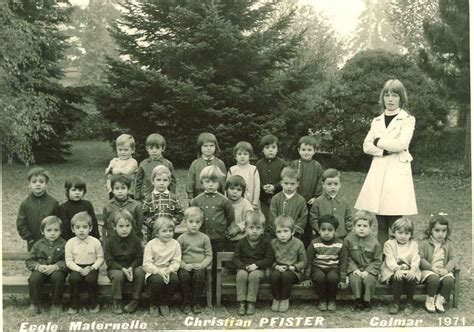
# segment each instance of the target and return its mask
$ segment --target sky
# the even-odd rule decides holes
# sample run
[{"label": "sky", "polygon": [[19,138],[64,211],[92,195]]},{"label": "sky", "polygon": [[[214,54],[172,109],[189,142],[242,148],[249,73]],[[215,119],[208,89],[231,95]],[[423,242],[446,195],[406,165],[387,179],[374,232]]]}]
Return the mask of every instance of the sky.
[{"label": "sky", "polygon": [[[300,4],[304,5],[305,4],[313,6],[318,11],[323,13],[329,20],[333,24],[335,31],[339,33],[342,37],[346,37],[355,31],[357,24],[358,18],[365,6],[362,0],[298,0]],[[82,7],[86,7],[90,0],[70,0],[70,4]]]}]

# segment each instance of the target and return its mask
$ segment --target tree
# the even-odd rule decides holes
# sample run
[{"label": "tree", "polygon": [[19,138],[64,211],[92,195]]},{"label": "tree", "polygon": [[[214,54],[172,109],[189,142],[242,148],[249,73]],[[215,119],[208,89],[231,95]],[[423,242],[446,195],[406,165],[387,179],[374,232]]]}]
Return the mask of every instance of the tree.
[{"label": "tree", "polygon": [[287,75],[291,61],[297,56],[297,47],[301,41],[301,35],[289,36],[285,33],[293,20],[291,12],[269,25],[269,21],[277,3],[276,1],[240,0],[219,1],[215,0],[196,1],[182,0],[151,1],[131,1],[125,4],[126,11],[113,34],[118,45],[122,60],[109,60],[108,80],[109,86],[102,90],[97,101],[98,108],[107,119],[115,122],[133,135],[138,142],[144,142],[148,133],[159,132],[169,140],[167,149],[177,164],[188,164],[195,155],[194,146],[197,135],[204,130],[214,132],[229,157],[232,145],[239,140],[248,140],[254,145],[262,132],[271,131],[284,136],[286,123],[284,116],[289,106],[289,100],[307,84],[308,79],[302,72],[294,71]]},{"label": "tree", "polygon": [[423,26],[428,47],[420,51],[419,62],[420,67],[431,77],[442,82],[448,97],[457,102],[457,103],[465,115],[466,133],[464,160],[464,169],[467,175],[470,173],[470,132],[469,124],[470,110],[470,66],[469,43],[469,0],[438,0],[440,20],[435,22],[427,20],[424,21]]},{"label": "tree", "polygon": [[80,101],[80,97],[62,86],[59,81],[62,75],[58,63],[66,46],[63,35],[58,31],[58,25],[66,21],[71,9],[67,1],[44,0],[40,2],[26,1],[10,1],[0,5],[0,28],[2,32],[0,36],[0,53],[2,84],[0,91],[0,107],[2,111],[2,152],[10,162],[17,159],[27,164],[37,161],[56,160],[63,158],[67,153],[69,146],[64,140],[65,134],[77,116],[77,110],[71,103]]}]

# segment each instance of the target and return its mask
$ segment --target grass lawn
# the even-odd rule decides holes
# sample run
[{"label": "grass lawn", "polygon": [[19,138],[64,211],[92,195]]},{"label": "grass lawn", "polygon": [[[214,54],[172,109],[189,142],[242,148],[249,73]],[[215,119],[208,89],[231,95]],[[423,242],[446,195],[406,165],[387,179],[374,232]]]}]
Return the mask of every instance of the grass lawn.
[{"label": "grass lawn", "polygon": [[[472,264],[472,243],[471,192],[470,179],[438,176],[414,176],[419,214],[413,217],[416,227],[415,232],[416,238],[421,239],[428,220],[431,213],[446,212],[452,222],[454,230],[452,236],[460,258],[461,276],[461,293],[459,309],[450,309],[445,316],[454,317],[465,317],[465,325],[474,325],[474,290]],[[42,165],[51,172],[51,181],[48,187],[48,192],[61,202],[66,199],[63,187],[65,179],[72,174],[79,175],[86,179],[88,188],[85,198],[92,202],[97,213],[101,213],[104,204],[107,198],[104,171],[109,161],[113,156],[113,152],[107,144],[102,142],[74,142],[71,158],[66,163]],[[71,321],[81,321],[89,323],[95,320],[105,323],[125,322],[129,323],[133,320],[146,321],[148,330],[177,329],[193,328],[184,324],[185,316],[176,308],[172,308],[171,317],[161,318],[151,317],[144,308],[134,315],[115,316],[111,313],[109,300],[99,314],[84,313],[71,318],[64,314],[59,316],[41,315],[37,317],[28,317],[26,310],[28,304],[27,296],[18,296],[4,295],[3,319],[5,330],[18,330],[22,322],[37,324],[52,322],[57,323],[61,329],[67,329]],[[382,298],[375,301],[374,309],[370,313],[358,314],[351,313],[352,302],[348,300],[340,303],[336,313],[320,313],[311,302],[295,300],[287,313],[277,315],[270,311],[268,302],[257,304],[257,315],[246,319],[252,319],[252,328],[259,328],[260,319],[275,317],[324,316],[324,327],[368,327],[371,317],[389,319],[387,312],[390,298]],[[2,174],[2,213],[3,251],[26,251],[25,243],[17,234],[15,221],[19,204],[29,193],[26,179],[27,167],[16,165],[3,165]],[[365,177],[365,173],[344,172],[342,178],[342,193],[350,202],[354,204]],[[237,306],[233,300],[229,299],[223,308],[208,309],[199,317],[204,319],[236,317]],[[423,308],[423,298],[419,298],[414,315],[406,318],[422,319],[423,323],[419,326],[439,326],[439,315],[429,315]],[[22,263],[3,263],[3,275],[26,275],[28,272]],[[184,206],[188,205],[184,188],[187,170],[177,170],[178,192]],[[260,328],[270,328],[264,325]]]}]

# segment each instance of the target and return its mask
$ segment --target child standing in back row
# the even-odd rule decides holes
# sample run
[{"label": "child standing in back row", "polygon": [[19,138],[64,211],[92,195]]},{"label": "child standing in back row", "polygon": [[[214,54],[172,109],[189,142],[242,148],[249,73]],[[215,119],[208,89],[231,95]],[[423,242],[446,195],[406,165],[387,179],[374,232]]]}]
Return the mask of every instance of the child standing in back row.
[{"label": "child standing in back row", "polygon": [[[224,162],[216,156],[220,151],[217,139],[214,134],[205,132],[200,134],[197,141],[197,150],[198,158],[193,161],[188,171],[188,180],[186,186],[186,190],[188,199],[192,199],[204,191],[202,184],[199,178],[201,171],[207,166],[213,165],[218,167],[226,175],[226,168]],[[224,183],[222,181],[218,190],[219,192],[223,193]]]}]

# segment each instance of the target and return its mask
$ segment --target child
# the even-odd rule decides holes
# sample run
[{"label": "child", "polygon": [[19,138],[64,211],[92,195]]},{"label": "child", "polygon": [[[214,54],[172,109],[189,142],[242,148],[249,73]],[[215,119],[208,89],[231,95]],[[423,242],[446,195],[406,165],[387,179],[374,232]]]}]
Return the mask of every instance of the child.
[{"label": "child", "polygon": [[151,181],[151,173],[156,166],[161,165],[167,166],[171,173],[171,178],[169,186],[170,192],[175,193],[176,191],[176,179],[174,175],[174,170],[172,162],[162,156],[166,146],[166,142],[163,136],[159,134],[150,134],[146,140],[146,150],[149,155],[149,158],[147,158],[140,163],[137,174],[135,184],[135,199],[138,201],[142,201],[146,195],[152,191],[154,187]]},{"label": "child", "polygon": [[[299,171],[300,175],[300,184],[298,187],[298,193],[303,196],[306,201],[308,210],[309,212],[316,198],[322,194],[322,177],[323,169],[320,163],[312,159],[316,151],[317,146],[317,142],[315,138],[311,136],[302,136],[298,142],[298,150],[300,157],[300,159],[293,161],[291,165]],[[312,229],[309,219],[305,227],[302,239],[306,248],[312,240]]]},{"label": "child", "polygon": [[260,281],[265,277],[265,269],[270,267],[274,261],[274,254],[269,240],[264,235],[265,218],[262,212],[258,211],[251,211],[246,214],[245,223],[247,231],[247,236],[239,241],[235,249],[233,260],[234,265],[237,269],[236,284],[237,300],[239,303],[238,315],[254,315],[259,285]]},{"label": "child", "polygon": [[61,237],[61,220],[55,216],[48,216],[41,221],[40,230],[44,237],[36,242],[35,242],[30,251],[26,260],[26,266],[31,272],[30,278],[28,279],[30,299],[31,303],[30,312],[33,315],[40,313],[41,299],[41,291],[45,282],[50,282],[52,287],[52,306],[51,313],[57,314],[62,312],[62,301],[65,279],[68,272],[65,262],[64,250],[65,242]]},{"label": "child", "polygon": [[176,226],[182,221],[183,213],[180,203],[176,195],[168,190],[172,179],[170,169],[163,165],[158,165],[153,170],[150,178],[154,188],[152,192],[146,194],[142,208],[145,219],[146,231],[148,235],[148,240],[151,240],[155,236],[152,236],[152,230],[153,222],[159,217],[166,216],[173,220]]},{"label": "child", "polygon": [[340,174],[336,169],[331,168],[323,171],[322,178],[323,194],[316,199],[310,210],[310,221],[312,229],[317,233],[318,231],[318,220],[320,216],[329,214],[334,216],[338,219],[340,227],[336,230],[336,237],[343,239],[351,230],[353,225],[351,208],[349,204],[339,193],[341,185]]},{"label": "child", "polygon": [[420,257],[417,242],[413,240],[413,223],[407,218],[403,217],[395,221],[391,228],[391,233],[394,238],[385,242],[383,251],[385,258],[381,268],[380,281],[391,285],[394,300],[389,309],[389,314],[395,314],[399,313],[400,299],[404,289],[407,297],[407,304],[404,310],[405,315],[411,315],[413,312],[413,298],[416,284],[421,279],[420,262]]},{"label": "child", "polygon": [[181,249],[179,243],[173,237],[175,223],[168,217],[164,216],[158,218],[153,224],[153,234],[155,238],[148,242],[144,249],[143,262],[143,268],[146,273],[145,279],[147,284],[149,285],[151,302],[150,309],[150,314],[157,316],[160,312],[162,316],[169,316],[169,308],[167,304],[174,293],[175,288],[178,284],[178,278],[176,273],[180,267],[181,259]]},{"label": "child", "polygon": [[246,186],[245,180],[239,175],[233,175],[228,178],[225,186],[226,192],[228,199],[232,202],[233,210],[234,208],[235,219],[234,223],[228,228],[226,235],[230,242],[228,250],[234,250],[236,245],[238,241],[246,236],[245,229],[245,217],[248,211],[253,211],[253,207],[247,199],[243,197],[243,193],[245,192]]},{"label": "child", "polygon": [[46,217],[52,215],[57,216],[59,215],[58,206],[59,206],[58,201],[51,196],[46,192],[47,186],[50,178],[48,172],[44,169],[40,167],[34,167],[29,171],[27,176],[31,193],[28,197],[21,202],[16,221],[18,233],[23,240],[27,241],[27,250],[30,251],[34,243],[42,238],[41,228],[40,230],[41,221]]},{"label": "child", "polygon": [[105,205],[103,209],[103,219],[105,223],[102,236],[104,242],[108,234],[114,234],[114,223],[112,218],[117,211],[127,210],[132,216],[132,230],[141,240],[143,237],[142,229],[144,218],[141,204],[129,196],[130,189],[132,183],[130,178],[124,174],[113,174],[110,179],[110,183],[113,195],[111,199]]},{"label": "child", "polygon": [[420,244],[420,254],[421,258],[420,265],[422,282],[426,282],[428,295],[426,299],[425,306],[428,311],[433,313],[437,311],[441,313],[445,313],[444,305],[445,301],[449,298],[454,286],[454,276],[452,272],[457,260],[454,249],[454,245],[449,238],[451,231],[450,225],[448,219],[442,215],[432,216],[426,231],[426,237]]},{"label": "child", "polygon": [[277,217],[281,215],[289,215],[295,222],[295,236],[301,239],[307,220],[307,207],[305,199],[301,195],[296,192],[299,185],[299,173],[296,168],[286,167],[281,171],[281,184],[283,191],[273,196],[270,205],[270,218],[269,225],[271,228],[271,233],[274,234],[275,227],[274,222]]},{"label": "child", "polygon": [[[204,132],[200,134],[197,141],[197,150],[198,158],[193,161],[188,171],[188,180],[186,186],[186,190],[188,198],[191,199],[195,197],[204,191],[204,189],[199,179],[200,174],[203,168],[207,166],[214,165],[220,168],[220,170],[226,175],[226,168],[224,162],[215,155],[220,151],[220,149],[216,137],[211,133]],[[223,193],[224,183],[221,183],[218,190]]]},{"label": "child", "polygon": [[180,281],[182,293],[183,303],[182,309],[185,314],[193,313],[198,315],[201,311],[199,300],[206,283],[206,268],[212,263],[212,249],[210,240],[208,236],[201,232],[199,230],[203,223],[204,215],[201,209],[197,207],[188,207],[184,213],[184,218],[187,231],[179,236],[177,240],[180,244],[182,255],[181,265],[178,271],[178,277]]},{"label": "child", "polygon": [[[111,180],[111,176],[117,174],[124,174],[128,176],[133,182],[138,169],[138,163],[132,156],[135,150],[135,141],[132,135],[126,134],[121,134],[116,140],[116,149],[118,157],[111,160],[108,166],[105,171],[107,178],[107,187],[109,194],[109,199],[113,198],[113,189],[110,182]],[[129,188],[130,190],[129,194],[133,197],[134,192],[134,188]]]},{"label": "child", "polygon": [[307,255],[308,261],[305,273],[305,280],[304,285],[309,287],[312,283],[319,299],[318,309],[321,311],[336,311],[336,298],[338,286],[342,288],[346,288],[347,253],[342,240],[334,236],[339,225],[337,218],[331,215],[325,215],[318,219],[318,227],[319,237],[313,240],[307,250]]},{"label": "child", "polygon": [[89,299],[89,312],[96,313],[99,311],[98,292],[98,271],[100,267],[104,262],[104,253],[100,241],[96,238],[88,235],[92,230],[92,218],[87,212],[83,211],[78,213],[72,217],[71,222],[72,230],[76,236],[67,241],[65,247],[65,261],[67,266],[71,271],[69,278],[71,301],[71,306],[68,311],[68,314],[77,314],[79,307],[79,298],[81,286],[85,286]]},{"label": "child", "polygon": [[373,223],[373,216],[367,211],[362,211],[358,210],[355,214],[354,219],[354,232],[350,233],[344,240],[344,245],[347,251],[348,257],[348,262],[347,271],[352,292],[356,300],[354,311],[367,310],[371,310],[371,300],[375,292],[375,288],[382,261],[382,247],[375,237],[371,233],[371,227]]},{"label": "child", "polygon": [[275,219],[275,225],[276,239],[271,239],[271,244],[275,254],[275,262],[272,267],[271,278],[270,282],[273,299],[271,310],[277,312],[286,312],[289,308],[289,299],[291,295],[292,284],[298,283],[301,279],[307,261],[305,248],[301,240],[293,236],[295,229],[295,222],[290,216],[282,215]]},{"label": "child", "polygon": [[111,281],[113,304],[112,311],[116,314],[124,313],[121,306],[123,286],[126,281],[132,283],[132,300],[124,308],[126,312],[131,313],[136,311],[140,299],[143,291],[145,274],[141,266],[143,258],[143,250],[141,245],[141,241],[132,229],[133,222],[133,218],[129,211],[124,210],[117,210],[113,215],[110,221],[112,222],[114,232],[109,235],[105,242],[104,250],[108,276]]},{"label": "child", "polygon": [[253,205],[254,209],[259,208],[260,186],[260,179],[259,174],[256,167],[250,164],[250,158],[253,157],[253,149],[250,143],[243,141],[236,144],[233,151],[233,155],[237,162],[237,164],[231,167],[228,173],[227,178],[228,178],[232,175],[238,175],[242,176],[245,180],[246,184],[246,189],[244,195],[245,198]]},{"label": "child", "polygon": [[99,229],[97,219],[92,205],[90,201],[83,199],[83,198],[87,191],[86,182],[80,177],[74,176],[67,179],[64,184],[67,201],[59,205],[59,216],[62,221],[62,236],[66,241],[74,237],[73,231],[71,225],[71,218],[79,212],[86,211],[91,218],[92,225],[91,236],[100,239]]},{"label": "child", "polygon": [[257,161],[256,166],[259,173],[261,186],[260,191],[260,207],[267,221],[269,220],[269,211],[271,199],[275,194],[279,193],[282,189],[280,182],[280,176],[281,172],[286,165],[285,161],[277,156],[278,150],[278,138],[275,136],[270,134],[265,136],[260,140],[259,145],[262,150],[264,157]]}]

